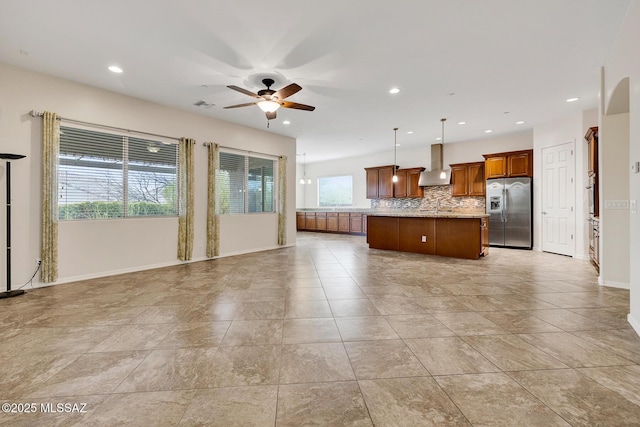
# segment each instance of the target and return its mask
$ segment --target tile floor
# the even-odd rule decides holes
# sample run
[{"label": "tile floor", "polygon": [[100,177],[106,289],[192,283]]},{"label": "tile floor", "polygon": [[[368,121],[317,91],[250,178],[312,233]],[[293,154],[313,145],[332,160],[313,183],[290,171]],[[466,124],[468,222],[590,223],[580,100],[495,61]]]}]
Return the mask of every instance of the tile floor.
[{"label": "tile floor", "polygon": [[[0,425],[163,426],[185,425],[248,426],[426,426],[430,425],[537,426],[640,426],[640,339],[627,323],[629,291],[598,287],[595,271],[587,262],[550,254],[492,248],[489,258],[471,261],[369,250],[362,237],[299,233],[297,247],[42,288],[17,298],[0,300],[0,402],[35,403],[36,413],[0,413]],[[40,404],[86,404],[81,412],[43,412]]]}]

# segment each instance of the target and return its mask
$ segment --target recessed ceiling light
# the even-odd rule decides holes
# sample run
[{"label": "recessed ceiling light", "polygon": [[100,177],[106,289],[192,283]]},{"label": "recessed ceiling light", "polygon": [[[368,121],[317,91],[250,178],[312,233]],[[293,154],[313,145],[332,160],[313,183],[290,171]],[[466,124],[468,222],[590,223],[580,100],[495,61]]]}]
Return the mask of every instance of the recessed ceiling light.
[{"label": "recessed ceiling light", "polygon": [[580,99],[577,97],[572,97],[574,98],[569,98],[565,101],[568,102],[574,102]]},{"label": "recessed ceiling light", "polygon": [[526,122],[524,121],[518,121],[514,123],[517,124],[519,124],[517,125],[523,124]]},{"label": "recessed ceiling light", "polygon": [[458,122],[459,125],[463,125],[466,124],[466,121],[462,121]]},{"label": "recessed ceiling light", "polygon": [[111,72],[116,73],[122,73],[123,71],[120,67],[116,66],[109,66],[108,68]]},{"label": "recessed ceiling light", "polygon": [[494,132],[490,129],[483,131],[486,133],[490,133]]},{"label": "recessed ceiling light", "polygon": [[415,132],[411,131],[407,131],[407,134],[412,134]]},{"label": "recessed ceiling light", "polygon": [[441,137],[437,137],[436,136],[435,140],[439,141],[443,139]]},{"label": "recessed ceiling light", "polygon": [[400,89],[398,88],[393,88],[389,90],[389,93],[392,94],[396,94],[400,92]]},{"label": "recessed ceiling light", "polygon": [[396,148],[397,147],[401,145],[398,143],[395,144]]},{"label": "recessed ceiling light", "polygon": [[288,125],[291,123],[289,120],[285,120],[284,119],[283,124]]}]

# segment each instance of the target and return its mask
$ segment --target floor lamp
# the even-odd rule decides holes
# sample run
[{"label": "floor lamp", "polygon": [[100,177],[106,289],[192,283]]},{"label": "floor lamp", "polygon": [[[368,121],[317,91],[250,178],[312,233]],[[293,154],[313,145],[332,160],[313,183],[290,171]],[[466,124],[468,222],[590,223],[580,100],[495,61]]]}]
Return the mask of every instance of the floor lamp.
[{"label": "floor lamp", "polygon": [[6,254],[6,292],[0,292],[0,299],[4,298],[8,298],[24,294],[25,291],[20,289],[16,290],[11,290],[11,181],[10,177],[11,173],[11,160],[17,160],[26,157],[25,155],[16,154],[0,153],[0,159],[6,160],[6,243],[7,247]]}]

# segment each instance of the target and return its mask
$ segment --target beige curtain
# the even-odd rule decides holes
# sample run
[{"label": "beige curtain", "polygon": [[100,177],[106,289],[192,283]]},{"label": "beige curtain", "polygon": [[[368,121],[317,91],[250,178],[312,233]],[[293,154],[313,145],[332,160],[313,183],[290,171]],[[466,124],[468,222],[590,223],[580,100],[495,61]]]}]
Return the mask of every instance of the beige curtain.
[{"label": "beige curtain", "polygon": [[279,157],[278,164],[278,237],[278,245],[286,245],[287,241],[286,224],[286,208],[287,210],[286,200],[287,190],[286,185],[287,179],[286,175],[287,167],[286,169],[287,157],[283,155]]},{"label": "beige curtain", "polygon": [[191,260],[193,252],[194,232],[194,154],[195,139],[181,138],[179,142],[179,212],[178,235],[178,259],[184,261]]},{"label": "beige curtain", "polygon": [[219,168],[219,145],[214,143],[208,143],[208,197],[207,220],[207,257],[211,258],[219,255],[219,217],[216,211],[216,172]]},{"label": "beige curtain", "polygon": [[42,173],[41,240],[41,257],[42,261],[41,272],[41,282],[48,283],[56,281],[58,273],[58,176],[59,132],[59,121],[55,113],[43,112],[42,166]]}]

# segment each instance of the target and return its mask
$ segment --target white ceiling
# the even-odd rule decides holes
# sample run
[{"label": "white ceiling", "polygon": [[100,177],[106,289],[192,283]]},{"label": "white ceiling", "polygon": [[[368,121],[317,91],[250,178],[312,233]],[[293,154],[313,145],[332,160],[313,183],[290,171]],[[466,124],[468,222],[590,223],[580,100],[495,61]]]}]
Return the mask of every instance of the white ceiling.
[{"label": "white ceiling", "polygon": [[[440,117],[447,117],[446,142],[488,138],[484,131],[491,128],[496,135],[520,131],[586,109],[597,108],[599,71],[616,37],[630,0],[325,0],[321,1],[287,0],[113,0],[109,1],[51,0],[12,1],[0,0],[0,62],[9,64],[260,129],[266,129],[266,117],[257,107],[222,110],[223,106],[249,102],[253,99],[225,87],[232,84],[257,92],[263,77],[273,77],[275,90],[294,81],[304,88],[287,100],[316,106],[315,112],[281,109],[268,131],[297,138],[299,153],[306,152],[307,163],[393,149],[393,128],[397,126],[400,148],[433,144],[441,133]],[[106,67],[115,64],[125,69],[119,76],[108,71]],[[200,100],[216,105],[208,109],[192,105]],[[389,95],[391,87],[400,87],[400,94]],[[568,97],[579,97],[578,102],[566,103]]]}]

